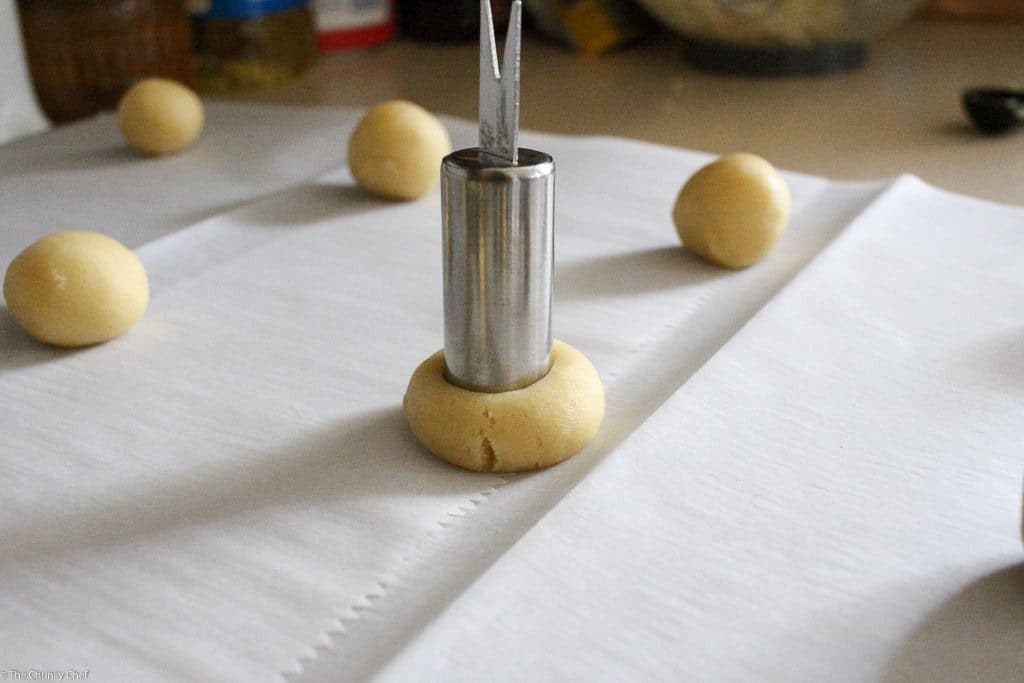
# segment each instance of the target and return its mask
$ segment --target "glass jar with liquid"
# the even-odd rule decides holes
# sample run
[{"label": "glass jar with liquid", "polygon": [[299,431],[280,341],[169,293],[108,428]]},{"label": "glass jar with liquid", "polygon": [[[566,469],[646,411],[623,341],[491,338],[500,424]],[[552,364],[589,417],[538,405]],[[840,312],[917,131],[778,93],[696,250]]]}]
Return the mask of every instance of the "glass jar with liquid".
[{"label": "glass jar with liquid", "polygon": [[275,87],[290,80],[314,63],[317,56],[317,49],[313,15],[306,0],[189,0],[189,11],[192,23],[196,82],[201,90],[214,93],[253,90]]},{"label": "glass jar with liquid", "polygon": [[18,8],[28,65],[39,104],[54,123],[66,122],[116,107],[121,96],[135,81],[148,76],[158,76],[190,83],[190,37],[187,17],[181,0],[18,0]]}]

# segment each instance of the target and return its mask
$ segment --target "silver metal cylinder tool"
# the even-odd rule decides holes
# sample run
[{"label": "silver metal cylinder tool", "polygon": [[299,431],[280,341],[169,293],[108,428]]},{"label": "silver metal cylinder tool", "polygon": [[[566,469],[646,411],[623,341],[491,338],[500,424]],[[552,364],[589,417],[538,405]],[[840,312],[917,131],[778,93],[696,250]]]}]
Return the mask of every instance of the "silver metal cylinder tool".
[{"label": "silver metal cylinder tool", "polygon": [[498,392],[524,388],[542,377],[550,370],[553,240],[554,162],[546,153],[518,147],[518,127],[521,33],[521,0],[513,2],[503,60],[499,71],[490,0],[481,0],[480,53],[480,147],[459,150],[443,158],[441,170],[444,294],[444,345],[447,379],[454,384],[473,391]]}]

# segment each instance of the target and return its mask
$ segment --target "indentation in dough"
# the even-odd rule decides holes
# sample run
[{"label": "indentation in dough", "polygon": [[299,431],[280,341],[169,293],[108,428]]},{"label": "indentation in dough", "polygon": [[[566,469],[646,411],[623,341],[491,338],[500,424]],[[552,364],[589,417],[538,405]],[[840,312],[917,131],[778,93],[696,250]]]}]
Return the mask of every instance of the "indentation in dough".
[{"label": "indentation in dough", "polygon": [[473,392],[448,383],[443,352],[438,352],[423,362],[412,375],[403,402],[405,415],[416,438],[427,450],[456,465],[477,471],[500,472],[518,472],[550,466],[578,452],[597,432],[604,413],[604,392],[599,375],[583,354],[556,339],[552,348],[552,368],[544,377],[524,389],[495,393]]},{"label": "indentation in dough", "polygon": [[489,423],[492,427],[496,425],[497,421],[495,417],[492,415],[487,407],[483,408],[483,416],[488,419]]},{"label": "indentation in dough", "polygon": [[496,454],[488,436],[482,436],[481,443],[481,452],[482,458],[481,467],[481,471],[494,472],[497,462]]}]

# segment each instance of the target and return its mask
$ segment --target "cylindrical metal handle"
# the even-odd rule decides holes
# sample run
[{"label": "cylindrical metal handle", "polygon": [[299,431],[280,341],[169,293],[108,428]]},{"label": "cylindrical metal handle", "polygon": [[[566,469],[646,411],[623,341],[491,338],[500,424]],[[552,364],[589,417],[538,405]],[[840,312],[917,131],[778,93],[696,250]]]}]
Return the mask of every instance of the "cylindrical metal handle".
[{"label": "cylindrical metal handle", "polygon": [[448,381],[472,391],[497,392],[523,388],[544,376],[550,368],[553,238],[554,161],[548,154],[520,147],[517,165],[504,165],[475,148],[456,151],[442,160],[441,179],[443,236],[444,303],[444,346]]}]

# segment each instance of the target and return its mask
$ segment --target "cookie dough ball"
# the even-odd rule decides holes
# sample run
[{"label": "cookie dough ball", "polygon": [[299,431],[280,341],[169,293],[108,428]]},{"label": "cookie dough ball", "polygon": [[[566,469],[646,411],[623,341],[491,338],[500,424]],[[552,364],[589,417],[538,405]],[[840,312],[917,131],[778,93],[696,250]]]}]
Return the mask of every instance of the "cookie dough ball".
[{"label": "cookie dough ball", "polygon": [[348,159],[351,171],[360,187],[369,192],[388,199],[409,200],[421,197],[439,181],[441,159],[451,151],[451,142],[447,131],[437,118],[425,109],[411,102],[396,100],[376,105],[368,111],[356,127],[349,140]]},{"label": "cookie dough ball", "polygon": [[782,177],[769,162],[753,154],[742,153],[725,156],[701,169],[688,180],[678,195],[673,212],[673,219],[678,233],[685,247],[711,262],[727,268],[743,268],[759,261],[772,250],[785,230],[789,220],[791,205],[789,189]]},{"label": "cookie dough ball", "polygon": [[99,233],[83,231],[71,231],[52,234],[37,241],[20,253],[9,265],[4,281],[3,294],[12,316],[32,337],[57,346],[76,347],[104,342],[124,333],[142,316],[148,306],[149,292],[147,275],[139,259],[118,241]]},{"label": "cookie dough ball", "polygon": [[205,116],[202,104],[198,96],[187,87],[175,81],[158,78],[147,78],[136,83],[123,95],[118,107],[118,119],[121,130],[132,147],[140,153],[148,155],[160,155],[176,153],[188,148],[202,131]]},{"label": "cookie dough ball", "polygon": [[413,433],[425,448],[444,460],[470,470],[486,472],[512,472],[538,469],[558,463],[581,450],[596,435],[604,415],[605,403],[603,386],[596,370],[585,356],[567,344],[555,340],[552,349],[552,367],[543,378],[522,389],[498,393],[473,392],[453,385],[446,380],[443,350],[421,363],[411,378],[403,403],[405,415]]}]

